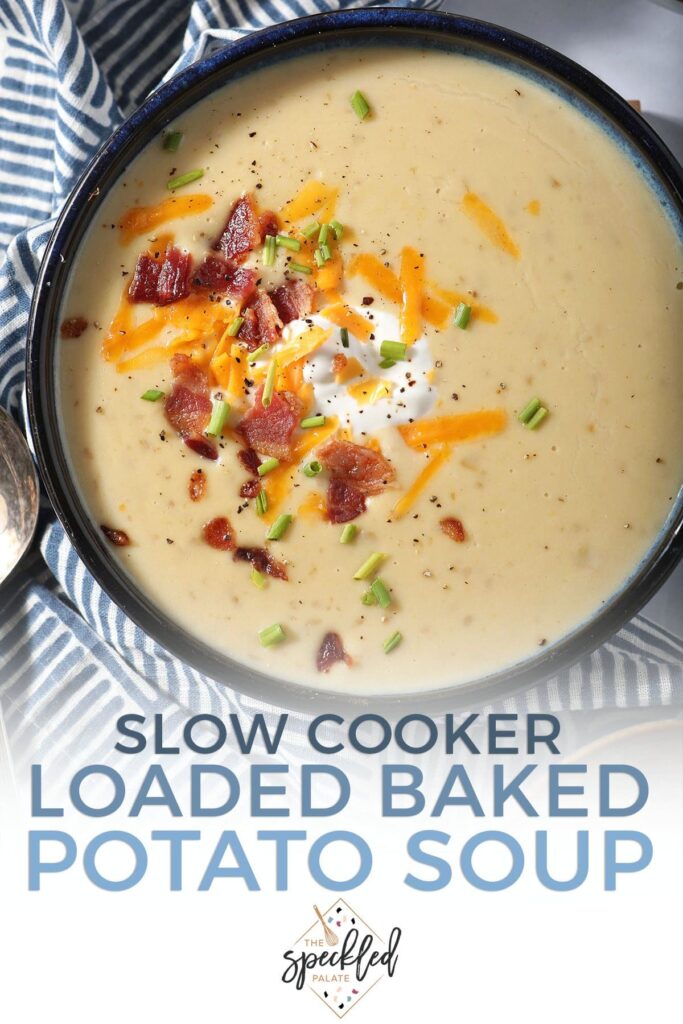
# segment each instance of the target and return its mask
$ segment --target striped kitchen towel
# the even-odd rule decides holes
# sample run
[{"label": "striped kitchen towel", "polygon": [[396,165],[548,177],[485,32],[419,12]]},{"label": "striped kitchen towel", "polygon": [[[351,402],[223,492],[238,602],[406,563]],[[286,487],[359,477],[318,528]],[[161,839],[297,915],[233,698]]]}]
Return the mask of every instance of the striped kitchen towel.
[{"label": "striped kitchen towel", "polygon": [[[271,23],[319,11],[358,6],[355,0],[164,0],[2,0],[0,7],[0,250],[6,250],[0,281],[0,403],[22,421],[25,332],[33,284],[53,220],[83,167],[116,125],[138,105],[155,84],[214,48]],[[168,729],[179,728],[190,712],[231,713],[274,710],[200,675],[162,651],[109,600],[83,566],[47,507],[43,510],[38,545],[21,573],[0,592],[0,696],[19,769],[30,759],[66,768],[74,741],[82,764],[109,752],[115,715],[121,711],[164,712]],[[662,705],[682,702],[683,694],[683,642],[640,616],[592,656],[524,695],[505,702],[505,710],[568,709]],[[286,756],[297,758],[297,736],[303,753],[306,719],[297,715]],[[406,0],[405,6],[439,6],[435,3]]]}]

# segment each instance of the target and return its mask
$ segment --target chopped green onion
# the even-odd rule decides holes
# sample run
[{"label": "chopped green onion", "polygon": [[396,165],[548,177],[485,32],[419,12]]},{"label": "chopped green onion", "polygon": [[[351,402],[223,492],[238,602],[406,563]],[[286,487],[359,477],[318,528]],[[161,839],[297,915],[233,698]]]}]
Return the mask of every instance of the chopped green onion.
[{"label": "chopped green onion", "polygon": [[330,226],[328,223],[323,223],[320,228],[318,240],[320,246],[322,247],[327,242]]},{"label": "chopped green onion", "polygon": [[266,234],[264,242],[262,258],[262,262],[264,266],[271,266],[274,264],[276,255],[276,236]]},{"label": "chopped green onion", "polygon": [[353,580],[363,580],[369,577],[375,571],[386,556],[385,553],[373,552],[359,568],[353,576]]},{"label": "chopped green onion", "polygon": [[292,251],[300,251],[301,247],[301,242],[295,238],[291,238],[285,235],[277,234],[275,238],[277,246],[288,249]]},{"label": "chopped green onion", "polygon": [[371,590],[376,598],[379,605],[383,608],[387,608],[391,603],[391,596],[384,582],[378,577],[371,583]]},{"label": "chopped green onion", "polygon": [[257,348],[257,349],[250,353],[249,357],[249,361],[253,363],[259,358],[269,351],[270,346],[267,344],[263,344]]},{"label": "chopped green onion", "polygon": [[324,266],[325,260],[324,256],[321,249],[316,249],[314,253],[314,258],[316,265],[320,268]]},{"label": "chopped green onion", "polygon": [[281,642],[285,639],[285,633],[283,627],[278,623],[270,626],[260,631],[258,635],[260,642],[263,647],[268,647]]},{"label": "chopped green onion", "polygon": [[257,588],[262,589],[265,587],[267,581],[265,575],[263,574],[255,568],[253,568],[250,577],[251,581]]},{"label": "chopped green onion", "polygon": [[302,419],[300,423],[301,428],[306,429],[325,425],[326,419],[325,415],[318,414]]},{"label": "chopped green onion", "polygon": [[167,182],[167,189],[171,190],[175,190],[191,183],[203,177],[204,173],[204,169],[197,169],[185,173],[171,179]]},{"label": "chopped green onion", "polygon": [[361,601],[364,605],[369,606],[375,605],[378,602],[374,594],[371,590],[370,590],[364,592],[361,596]]},{"label": "chopped green onion", "polygon": [[318,251],[320,252],[322,256],[324,261],[327,262],[332,259],[332,253],[330,248],[327,243],[321,243]]},{"label": "chopped green onion", "polygon": [[210,421],[206,430],[207,434],[214,436],[218,436],[222,431],[228,416],[230,407],[224,400],[212,399],[213,409]]},{"label": "chopped green onion", "polygon": [[548,409],[542,405],[526,424],[527,428],[531,430],[536,429],[548,414]]},{"label": "chopped green onion", "polygon": [[357,90],[352,96],[350,101],[354,111],[360,120],[364,120],[370,111],[369,105],[363,93]]},{"label": "chopped green onion", "polygon": [[345,544],[351,543],[355,537],[358,531],[356,524],[350,522],[344,526],[340,537],[340,543]]},{"label": "chopped green onion", "polygon": [[336,241],[342,239],[344,229],[343,225],[337,220],[331,220],[330,225],[334,233]]},{"label": "chopped green onion", "polygon": [[318,460],[313,460],[307,464],[303,467],[303,471],[304,475],[310,478],[314,477],[318,475],[322,472],[322,465]]},{"label": "chopped green onion", "polygon": [[273,359],[269,365],[262,395],[262,404],[263,408],[268,408],[271,404],[277,370],[277,360]]},{"label": "chopped green onion", "polygon": [[396,360],[388,358],[383,360],[379,363],[379,367],[385,369],[393,367],[396,363]]},{"label": "chopped green onion", "polygon": [[396,631],[392,636],[387,639],[384,644],[383,647],[385,654],[387,654],[394,650],[399,644],[402,639],[402,635],[400,632]]},{"label": "chopped green onion", "polygon": [[266,540],[280,540],[287,530],[293,519],[293,516],[289,514],[280,514],[272,524],[266,535]]},{"label": "chopped green onion", "polygon": [[165,395],[165,392],[161,390],[152,388],[147,390],[141,395],[141,399],[152,402],[156,402]]},{"label": "chopped green onion", "polygon": [[177,152],[178,149],[183,138],[183,131],[174,131],[165,134],[163,141],[163,149],[169,152]]},{"label": "chopped green onion", "polygon": [[268,458],[259,465],[257,471],[259,476],[262,477],[279,466],[279,460],[275,458]]},{"label": "chopped green onion", "polygon": [[340,336],[343,349],[349,347],[349,333],[348,328],[342,327],[340,331]]},{"label": "chopped green onion", "polygon": [[472,310],[472,307],[460,301],[455,311],[453,321],[454,325],[464,330],[467,326],[469,322]]},{"label": "chopped green onion", "polygon": [[235,337],[238,333],[241,327],[244,322],[244,317],[238,315],[232,322],[229,327],[227,331],[228,336]]},{"label": "chopped green onion", "polygon": [[314,221],[305,228],[303,229],[302,233],[306,239],[310,240],[317,235],[320,229],[320,225],[318,221]]},{"label": "chopped green onion", "polygon": [[255,504],[257,515],[262,516],[265,514],[268,508],[268,500],[266,490],[261,490],[256,497]]},{"label": "chopped green onion", "polygon": [[289,270],[308,275],[312,273],[312,269],[309,267],[298,262],[290,261],[288,265]]},{"label": "chopped green onion", "polygon": [[526,425],[541,407],[540,399],[536,398],[532,398],[518,415],[518,420]]},{"label": "chopped green onion", "polygon": [[380,355],[386,359],[390,359],[394,361],[405,360],[407,348],[406,344],[401,342],[386,340],[380,344]]}]

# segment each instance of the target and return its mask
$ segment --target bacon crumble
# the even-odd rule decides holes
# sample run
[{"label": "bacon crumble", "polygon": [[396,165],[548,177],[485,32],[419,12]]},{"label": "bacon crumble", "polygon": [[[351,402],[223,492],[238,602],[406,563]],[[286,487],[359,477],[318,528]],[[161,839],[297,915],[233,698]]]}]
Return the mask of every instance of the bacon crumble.
[{"label": "bacon crumble", "polygon": [[251,499],[256,497],[260,492],[262,487],[260,479],[252,478],[242,484],[239,491],[240,497]]},{"label": "bacon crumble", "polygon": [[366,510],[366,502],[365,495],[354,486],[336,476],[332,476],[328,484],[327,497],[327,515],[330,522],[340,524],[348,522],[356,518]]},{"label": "bacon crumble", "polygon": [[80,337],[88,325],[88,320],[80,316],[67,318],[61,323],[60,332],[61,337],[71,339]]},{"label": "bacon crumble", "polygon": [[265,211],[260,217],[260,227],[263,240],[268,235],[276,235],[279,230],[279,220],[277,214],[272,211]]},{"label": "bacon crumble", "polygon": [[128,296],[131,302],[147,302],[159,305],[165,305],[183,298],[189,294],[192,265],[191,253],[184,252],[175,246],[169,246],[162,256],[157,257],[146,253],[140,254],[137,259],[134,275],[128,290]]},{"label": "bacon crumble", "polygon": [[243,322],[238,333],[239,340],[245,343],[248,349],[252,351],[264,344],[270,345],[278,341],[283,324],[276,308],[268,294],[263,292],[258,292],[255,299],[242,311]]},{"label": "bacon crumble", "polygon": [[183,252],[175,247],[170,247],[166,251],[162,260],[157,285],[157,295],[156,304],[163,305],[177,301],[187,296],[190,291],[190,280],[192,265],[192,257],[188,252]]},{"label": "bacon crumble", "polygon": [[258,274],[256,270],[242,267],[237,269],[232,275],[228,283],[227,291],[230,296],[243,304],[245,304],[252,300],[257,288]]},{"label": "bacon crumble", "polygon": [[195,287],[207,288],[213,291],[223,292],[227,291],[228,283],[235,270],[235,265],[216,253],[207,253],[193,275],[193,283]]},{"label": "bacon crumble", "polygon": [[213,548],[223,551],[231,550],[235,548],[235,535],[229,520],[225,517],[215,517],[204,525],[203,532],[204,538],[209,545]]},{"label": "bacon crumble", "polygon": [[128,289],[128,297],[131,302],[147,302],[152,303],[156,302],[158,282],[161,266],[158,260],[146,253],[142,253],[138,256],[133,278]]},{"label": "bacon crumble", "polygon": [[378,451],[344,440],[332,439],[318,451],[318,458],[330,475],[327,493],[327,514],[331,523],[346,523],[356,518],[366,510],[366,497],[381,492],[395,477],[395,471],[389,462]]},{"label": "bacon crumble", "polygon": [[131,542],[129,536],[125,531],[107,526],[101,523],[100,528],[107,539],[115,546],[120,547],[129,546]]},{"label": "bacon crumble", "polygon": [[318,458],[332,476],[352,486],[363,495],[372,495],[380,493],[385,487],[395,479],[395,472],[391,463],[378,452],[350,441],[332,439],[318,451]]},{"label": "bacon crumble", "polygon": [[261,461],[256,451],[252,448],[243,448],[238,451],[237,456],[244,469],[253,474],[257,474]]},{"label": "bacon crumble", "polygon": [[212,410],[208,375],[185,354],[177,353],[171,358],[171,368],[175,379],[170,393],[165,400],[165,415],[172,427],[185,439],[201,434],[210,421]]},{"label": "bacon crumble", "polygon": [[352,661],[349,655],[345,652],[342,641],[338,633],[334,632],[328,632],[324,636],[317,654],[316,663],[318,671],[327,673],[334,664],[341,661],[350,666]]},{"label": "bacon crumble", "polygon": [[446,517],[441,520],[439,525],[444,533],[457,543],[461,543],[465,541],[466,537],[466,533],[462,521],[454,517]]},{"label": "bacon crumble", "polygon": [[234,263],[225,259],[220,254],[208,253],[198,267],[193,279],[193,285],[198,288],[204,288],[217,293],[228,295],[241,303],[247,303],[252,299],[256,291],[258,276],[256,270],[242,267],[236,267]]},{"label": "bacon crumble", "polygon": [[209,460],[214,461],[218,460],[218,451],[215,445],[207,439],[202,437],[190,437],[184,439],[185,445],[198,455]]},{"label": "bacon crumble", "polygon": [[265,548],[257,547],[239,547],[234,551],[233,558],[236,561],[245,561],[253,565],[257,570],[265,575],[284,580],[288,579],[287,572],[285,566],[274,558]]},{"label": "bacon crumble", "polygon": [[313,309],[315,291],[314,287],[305,281],[295,280],[289,280],[268,293],[274,305],[278,315],[283,325],[304,317],[310,314]]},{"label": "bacon crumble", "polygon": [[206,491],[207,479],[205,474],[202,469],[196,469],[190,476],[188,488],[190,500],[196,502],[202,499]]},{"label": "bacon crumble", "polygon": [[331,367],[332,371],[335,376],[341,373],[345,369],[348,364],[348,358],[342,353],[336,353],[332,360]]},{"label": "bacon crumble", "polygon": [[265,233],[263,229],[263,222],[257,211],[253,198],[249,193],[245,193],[234,202],[231,208],[223,230],[212,246],[215,251],[219,251],[228,259],[242,262],[252,250],[260,244]]},{"label": "bacon crumble", "polygon": [[249,446],[262,454],[285,461],[291,458],[292,451],[291,442],[292,435],[300,420],[302,404],[297,396],[287,391],[273,393],[270,405],[265,409],[262,403],[263,385],[256,392],[254,404],[237,427]]}]

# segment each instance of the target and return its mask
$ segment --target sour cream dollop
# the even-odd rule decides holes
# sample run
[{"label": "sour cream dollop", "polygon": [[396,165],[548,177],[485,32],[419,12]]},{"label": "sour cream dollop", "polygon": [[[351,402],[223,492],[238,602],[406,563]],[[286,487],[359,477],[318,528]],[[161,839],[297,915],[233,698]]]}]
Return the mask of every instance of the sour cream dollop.
[{"label": "sour cream dollop", "polygon": [[[384,361],[379,349],[383,340],[398,340],[400,336],[398,319],[392,314],[373,307],[372,327],[374,339],[363,342],[349,333],[349,347],[344,349],[341,338],[341,329],[319,315],[314,315],[305,320],[293,321],[283,329],[283,343],[292,343],[309,329],[312,322],[329,333],[329,337],[308,359],[304,366],[304,378],[313,387],[315,412],[337,417],[341,426],[350,427],[355,434],[370,435],[387,426],[398,425],[426,416],[434,405],[437,396],[432,384],[434,364],[426,337],[422,336],[407,350],[407,358],[389,367],[379,366]],[[348,379],[339,382],[333,369],[334,356],[342,353],[358,372]],[[362,316],[368,311],[357,309]]]}]

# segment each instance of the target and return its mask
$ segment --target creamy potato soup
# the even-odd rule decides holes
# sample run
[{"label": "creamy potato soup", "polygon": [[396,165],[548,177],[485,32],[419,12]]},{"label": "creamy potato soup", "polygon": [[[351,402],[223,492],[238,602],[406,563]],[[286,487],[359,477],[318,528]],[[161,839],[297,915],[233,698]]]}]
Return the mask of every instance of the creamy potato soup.
[{"label": "creamy potato soup", "polygon": [[392,47],[325,52],[282,62],[244,77],[192,109],[147,147],[107,197],[77,257],[62,309],[59,374],[63,430],[82,497],[113,554],[152,601],[184,630],[238,661],[286,680],[352,693],[407,692],[455,684],[510,666],[563,637],[611,597],[644,557],[673,505],[683,466],[682,278],[680,247],[657,197],[619,147],[585,116],[542,86],[487,61],[433,51]]}]

